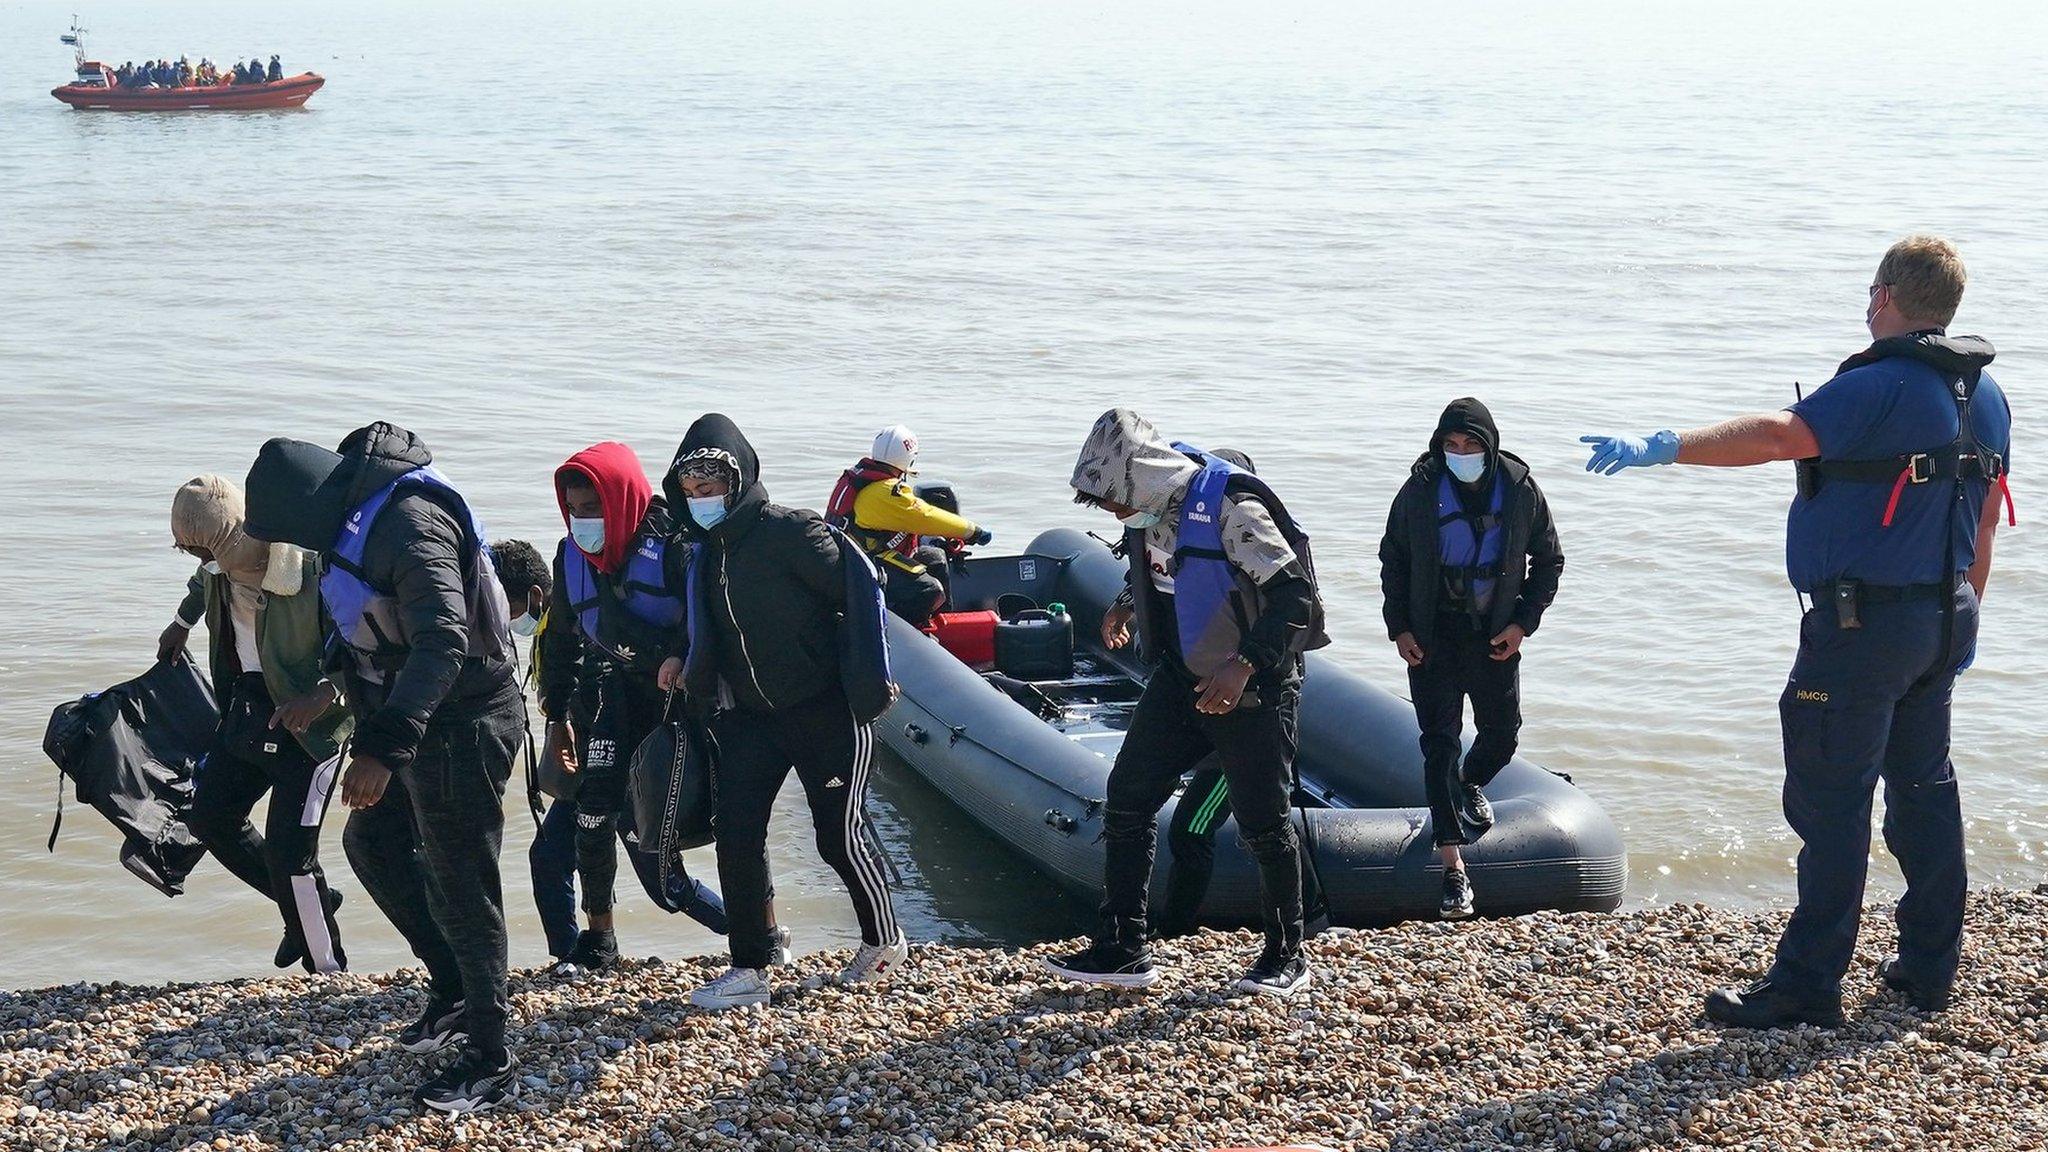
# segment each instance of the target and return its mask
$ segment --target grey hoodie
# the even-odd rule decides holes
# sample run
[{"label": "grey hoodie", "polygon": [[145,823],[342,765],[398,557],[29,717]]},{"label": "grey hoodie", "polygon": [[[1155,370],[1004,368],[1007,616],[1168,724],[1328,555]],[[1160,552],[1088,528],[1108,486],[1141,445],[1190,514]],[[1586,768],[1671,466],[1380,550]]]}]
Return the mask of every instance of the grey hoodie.
[{"label": "grey hoodie", "polygon": [[[1147,552],[1170,557],[1177,547],[1179,513],[1183,497],[1200,469],[1187,455],[1174,448],[1148,419],[1128,409],[1112,409],[1097,420],[1084,443],[1070,483],[1078,493],[1160,515],[1160,522],[1144,531]],[[1225,557],[1262,586],[1297,560],[1296,555],[1266,508],[1255,497],[1234,495],[1225,503],[1219,524]]]}]

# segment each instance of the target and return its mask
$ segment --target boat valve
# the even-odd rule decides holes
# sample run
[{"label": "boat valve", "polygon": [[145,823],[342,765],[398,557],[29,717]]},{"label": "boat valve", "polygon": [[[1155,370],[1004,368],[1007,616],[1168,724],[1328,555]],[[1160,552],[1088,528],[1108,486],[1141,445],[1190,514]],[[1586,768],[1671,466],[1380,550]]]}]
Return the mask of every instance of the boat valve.
[{"label": "boat valve", "polygon": [[1065,834],[1070,834],[1078,827],[1078,821],[1073,817],[1056,809],[1050,809],[1045,813],[1044,821],[1047,825]]},{"label": "boat valve", "polygon": [[921,745],[927,743],[929,739],[929,734],[926,729],[913,723],[906,723],[903,729],[905,736],[915,743]]}]

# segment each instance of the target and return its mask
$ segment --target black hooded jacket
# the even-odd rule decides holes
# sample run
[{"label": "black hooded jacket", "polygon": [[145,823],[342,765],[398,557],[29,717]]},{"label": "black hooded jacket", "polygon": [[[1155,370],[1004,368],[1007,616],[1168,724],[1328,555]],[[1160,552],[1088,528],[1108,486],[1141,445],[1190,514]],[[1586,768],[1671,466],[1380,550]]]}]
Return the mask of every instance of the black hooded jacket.
[{"label": "black hooded jacket", "polygon": [[1508,484],[1502,511],[1504,571],[1495,586],[1487,633],[1490,638],[1514,622],[1533,635],[1557,591],[1565,561],[1545,498],[1522,460],[1499,447],[1499,434],[1489,411],[1477,399],[1463,398],[1447,406],[1432,437],[1429,451],[1418,459],[1394,500],[1380,548],[1383,611],[1390,640],[1411,632],[1426,651],[1433,641],[1441,590],[1437,498],[1439,479],[1444,474],[1443,441],[1450,432],[1468,432],[1484,444],[1490,461],[1480,487],[1490,484],[1497,468]]},{"label": "black hooded jacket", "polygon": [[[483,714],[516,686],[507,608],[482,542],[474,539],[463,515],[434,493],[409,489],[394,497],[377,517],[364,544],[361,569],[370,585],[395,597],[405,650],[402,666],[379,682],[366,678],[344,645],[336,645],[330,665],[347,675],[347,698],[357,719],[353,750],[395,769],[411,764],[432,718],[459,719]],[[380,421],[348,435],[335,454],[302,442],[274,439],[263,446],[248,477],[246,531],[258,539],[287,542],[322,553],[324,565],[349,512],[401,475],[433,462],[431,452],[412,432]]]},{"label": "black hooded jacket", "polygon": [[[690,427],[662,483],[680,538],[704,547],[703,578],[694,592],[702,601],[693,619],[703,621],[707,635],[688,637],[681,655],[694,645],[685,690],[694,707],[706,708],[715,700],[722,680],[740,708],[761,713],[808,701],[841,684],[838,626],[846,601],[844,562],[837,542],[817,512],[772,505],[760,480],[757,454],[729,418],[715,413],[703,416]],[[737,472],[738,483],[727,499],[727,517],[707,531],[691,517],[677,471],[690,461],[709,456],[723,459]]]}]

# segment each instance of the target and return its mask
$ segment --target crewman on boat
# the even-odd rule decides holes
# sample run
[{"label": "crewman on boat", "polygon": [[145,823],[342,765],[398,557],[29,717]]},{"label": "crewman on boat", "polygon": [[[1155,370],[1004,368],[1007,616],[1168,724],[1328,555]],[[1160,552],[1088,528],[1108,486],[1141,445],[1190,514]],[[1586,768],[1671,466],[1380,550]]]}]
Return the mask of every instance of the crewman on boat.
[{"label": "crewman on boat", "polygon": [[876,433],[869,454],[843,473],[835,485],[826,509],[826,520],[855,539],[876,560],[885,578],[884,593],[888,609],[923,629],[946,600],[947,590],[941,576],[948,558],[944,549],[926,542],[927,536],[984,546],[992,539],[991,531],[920,498],[908,480],[914,471],[920,442],[907,426],[893,425]]},{"label": "crewman on boat", "polygon": [[[1386,633],[1405,663],[1420,734],[1425,790],[1431,813],[1431,836],[1444,868],[1440,915],[1448,919],[1471,917],[1476,909],[1461,846],[1475,842],[1493,826],[1493,812],[1483,790],[1514,756],[1521,720],[1519,675],[1523,642],[1534,633],[1558,589],[1565,562],[1546,499],[1523,460],[1502,450],[1497,425],[1483,402],[1469,397],[1452,401],[1441,414],[1429,444],[1395,497],[1379,549]],[[1461,742],[1466,701],[1470,700],[1476,736],[1468,752]]]},{"label": "crewman on boat", "polygon": [[1791,584],[1813,602],[1802,618],[1797,656],[1779,703],[1785,756],[1784,813],[1802,843],[1797,862],[1798,900],[1767,975],[1744,989],[1719,989],[1706,999],[1709,1019],[1741,1028],[1842,1024],[1841,983],[1853,959],[1868,865],[1871,802],[1878,781],[1885,785],[1884,837],[1907,883],[1896,910],[1900,951],[1877,967],[1882,983],[1919,1010],[1938,1011],[1948,1003],[1959,960],[1967,886],[1964,832],[1950,747],[1952,687],[1972,659],[1999,516],[2012,510],[2006,486],[2011,420],[2007,399],[1987,371],[1994,349],[1981,337],[1946,334],[1966,287],[1964,263],[1948,240],[1914,234],[1886,251],[1867,290],[1866,324],[1874,343],[1842,363],[1833,378],[1788,408],[1682,432],[1583,437],[1593,447],[1587,469],[1611,475],[1630,467],[1677,463],[1729,467],[1797,460],[1798,487],[1788,517],[1786,559]]},{"label": "crewman on boat", "polygon": [[284,78],[280,58],[277,54],[273,54],[270,58],[266,73],[266,77],[269,82],[275,82]]},{"label": "crewman on boat", "polygon": [[1309,987],[1299,841],[1291,816],[1303,652],[1327,643],[1307,537],[1267,483],[1219,456],[1166,440],[1149,421],[1131,410],[1113,409],[1097,419],[1070,478],[1076,501],[1107,510],[1122,522],[1131,563],[1130,601],[1111,608],[1101,624],[1106,646],[1122,647],[1135,621],[1144,650],[1158,655],[1107,782],[1103,837],[1106,849],[1102,922],[1088,949],[1046,962],[1052,972],[1076,981],[1139,989],[1158,982],[1147,942],[1147,899],[1156,847],[1155,817],[1187,771],[1212,752],[1219,759],[1241,832],[1259,867],[1265,945],[1237,988],[1255,994],[1290,996]]}]

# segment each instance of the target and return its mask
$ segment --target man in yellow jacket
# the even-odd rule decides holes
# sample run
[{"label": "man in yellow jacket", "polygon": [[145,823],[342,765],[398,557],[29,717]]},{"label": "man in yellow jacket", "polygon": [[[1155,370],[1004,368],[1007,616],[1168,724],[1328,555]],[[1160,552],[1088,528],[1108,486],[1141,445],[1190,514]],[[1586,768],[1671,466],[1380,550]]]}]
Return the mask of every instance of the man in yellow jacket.
[{"label": "man in yellow jacket", "polygon": [[946,588],[935,568],[943,571],[945,552],[924,542],[928,536],[981,545],[991,541],[990,531],[920,498],[907,480],[915,465],[919,441],[906,426],[894,425],[877,433],[870,454],[840,476],[828,503],[827,520],[847,532],[875,558],[885,577],[884,595],[888,608],[917,627],[925,627],[945,600]]}]

